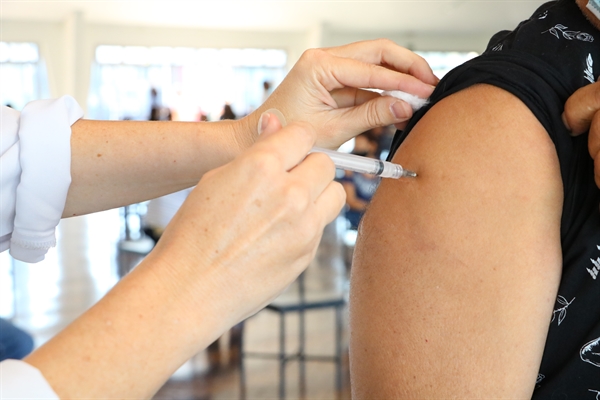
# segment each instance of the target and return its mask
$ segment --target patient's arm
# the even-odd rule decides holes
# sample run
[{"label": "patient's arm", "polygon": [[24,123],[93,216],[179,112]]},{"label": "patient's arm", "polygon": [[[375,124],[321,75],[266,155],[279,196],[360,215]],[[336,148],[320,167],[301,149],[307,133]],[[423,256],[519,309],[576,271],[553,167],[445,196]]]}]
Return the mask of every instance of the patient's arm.
[{"label": "patient's arm", "polygon": [[563,194],[558,161],[554,147],[544,128],[522,102],[509,93],[492,86],[480,85],[450,96],[433,107],[414,129],[395,155],[394,161],[420,174],[415,180],[383,180],[364,218],[353,261],[351,293],[351,367],[353,396],[357,399],[442,398],[530,398],[535,384],[556,296],[561,273],[560,224]]}]

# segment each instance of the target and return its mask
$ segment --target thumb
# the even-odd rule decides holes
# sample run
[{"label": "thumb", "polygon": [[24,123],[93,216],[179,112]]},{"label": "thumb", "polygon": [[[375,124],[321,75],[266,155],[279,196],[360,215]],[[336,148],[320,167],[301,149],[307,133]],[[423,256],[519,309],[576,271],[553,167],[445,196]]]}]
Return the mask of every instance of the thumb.
[{"label": "thumb", "polygon": [[573,135],[578,135],[588,131],[595,115],[600,109],[600,82],[586,86],[576,91],[566,102],[564,112],[562,117],[566,127],[571,131]]},{"label": "thumb", "polygon": [[278,131],[287,125],[286,120],[282,113],[276,109],[269,109],[261,114],[261,117],[259,118],[258,127],[259,141],[262,138],[267,137]]},{"label": "thumb", "polygon": [[379,96],[359,105],[348,109],[341,120],[343,125],[340,130],[349,134],[348,139],[362,132],[366,131],[375,127],[386,126],[394,124],[399,124],[408,120],[412,117],[413,113],[412,107],[408,103],[390,96]]}]

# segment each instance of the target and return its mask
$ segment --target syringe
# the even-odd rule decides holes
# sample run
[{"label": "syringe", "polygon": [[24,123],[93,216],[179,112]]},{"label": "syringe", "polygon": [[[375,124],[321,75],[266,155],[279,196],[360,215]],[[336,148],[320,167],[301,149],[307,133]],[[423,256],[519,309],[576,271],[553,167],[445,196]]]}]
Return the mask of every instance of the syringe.
[{"label": "syringe", "polygon": [[327,154],[332,160],[337,168],[362,173],[373,174],[385,178],[389,178],[398,179],[404,177],[414,177],[418,176],[415,172],[406,170],[400,165],[389,162],[371,158],[350,154],[335,151],[316,147],[313,147],[309,153],[318,152]]},{"label": "syringe", "polygon": [[[313,147],[309,153],[318,152],[327,154],[332,160],[337,168],[362,173],[373,174],[385,178],[399,179],[403,177],[417,177],[416,173],[412,171],[406,170],[400,165],[385,161],[331,150],[317,147]],[[281,126],[286,127],[286,120],[282,113],[276,109],[268,109],[265,113],[273,114],[279,119]],[[257,129],[260,136],[262,128],[260,121]]]}]

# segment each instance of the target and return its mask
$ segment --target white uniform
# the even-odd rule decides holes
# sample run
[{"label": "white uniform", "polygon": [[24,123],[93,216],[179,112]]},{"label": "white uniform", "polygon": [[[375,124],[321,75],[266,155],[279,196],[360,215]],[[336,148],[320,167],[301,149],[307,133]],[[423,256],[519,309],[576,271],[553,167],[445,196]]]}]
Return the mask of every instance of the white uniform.
[{"label": "white uniform", "polygon": [[[71,150],[70,145],[71,125],[83,116],[83,111],[72,97],[65,96],[58,99],[34,101],[26,105],[21,113],[6,106],[1,108],[0,125],[0,252],[9,249],[14,258],[31,263],[43,260],[48,249],[56,244],[55,229],[61,218],[70,184]],[[54,399],[58,398],[39,371],[23,361],[7,360],[0,364],[0,399]]]}]

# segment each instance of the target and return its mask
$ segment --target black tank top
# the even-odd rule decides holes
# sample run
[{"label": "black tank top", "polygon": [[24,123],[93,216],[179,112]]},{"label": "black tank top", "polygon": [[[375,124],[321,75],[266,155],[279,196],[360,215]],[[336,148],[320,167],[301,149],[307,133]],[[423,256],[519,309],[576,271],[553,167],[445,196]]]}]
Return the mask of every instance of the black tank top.
[{"label": "black tank top", "polygon": [[600,32],[586,18],[573,0],[560,0],[547,3],[540,7],[531,18],[521,23],[515,30],[499,32],[491,40],[485,53],[455,69],[442,79],[432,96],[430,104],[416,113],[405,130],[397,132],[391,147],[390,159],[411,130],[429,109],[443,98],[473,85],[484,83],[499,87],[518,97],[533,113],[543,125],[554,142],[558,156],[564,189],[564,204],[561,223],[561,242],[563,258],[563,271],[554,313],[549,324],[548,336],[533,399],[600,399],[600,191],[594,182],[594,165],[587,148],[587,134],[572,138],[564,126],[561,117],[567,98],[579,88],[597,81],[600,68]]}]

